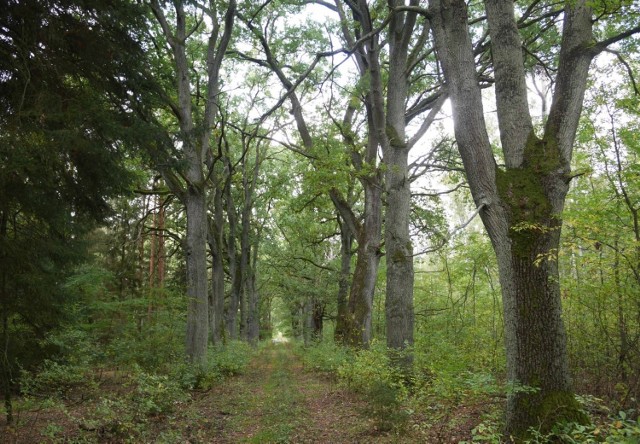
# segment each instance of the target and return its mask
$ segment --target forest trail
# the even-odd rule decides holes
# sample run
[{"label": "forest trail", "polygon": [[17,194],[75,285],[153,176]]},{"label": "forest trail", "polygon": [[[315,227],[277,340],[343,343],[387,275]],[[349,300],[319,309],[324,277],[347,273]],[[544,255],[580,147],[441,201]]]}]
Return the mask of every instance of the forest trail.
[{"label": "forest trail", "polygon": [[15,424],[8,426],[0,419],[0,443],[17,444],[73,442],[94,443],[212,444],[331,443],[441,443],[459,442],[443,435],[421,435],[410,426],[398,431],[382,432],[370,401],[342,386],[325,374],[307,370],[291,344],[269,344],[256,351],[243,373],[215,382],[211,388],[187,393],[174,390],[166,377],[143,375],[144,391],[140,389],[141,377],[125,372],[105,372],[101,380],[66,391],[63,398],[26,399],[16,400]]},{"label": "forest trail", "polygon": [[212,442],[227,443],[323,443],[399,442],[398,437],[378,435],[372,421],[364,413],[367,403],[341,388],[334,382],[317,374],[305,371],[299,359],[288,344],[272,344],[260,351],[253,360],[243,375],[231,378],[222,386],[215,389],[210,399],[218,405],[218,431],[221,435]]}]

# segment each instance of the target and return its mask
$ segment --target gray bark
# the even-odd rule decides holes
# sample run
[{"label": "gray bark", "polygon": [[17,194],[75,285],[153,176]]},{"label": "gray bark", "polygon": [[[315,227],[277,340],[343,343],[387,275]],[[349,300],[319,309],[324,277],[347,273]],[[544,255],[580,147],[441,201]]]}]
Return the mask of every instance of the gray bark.
[{"label": "gray bark", "polygon": [[[428,34],[426,27],[416,40],[415,34],[419,1],[411,0],[406,11],[401,9],[407,4],[404,0],[387,0],[390,11],[387,38],[389,47],[388,60],[388,77],[386,88],[383,82],[382,59],[378,34],[374,30],[367,1],[361,0],[356,3],[349,3],[356,25],[353,31],[343,24],[343,35],[350,46],[355,45],[359,27],[362,35],[370,36],[354,51],[360,75],[370,80],[365,100],[368,117],[369,143],[381,147],[385,166],[384,186],[386,197],[384,233],[387,264],[386,298],[385,302],[387,344],[391,349],[401,350],[413,344],[414,317],[413,306],[413,248],[409,231],[411,196],[408,168],[408,154],[410,149],[428,129],[444,100],[435,100],[430,105],[422,107],[418,114],[430,109],[434,112],[426,119],[411,140],[407,140],[406,127],[408,119],[407,102],[409,87],[409,78],[417,59],[421,56]],[[411,366],[411,355],[405,355],[405,367]],[[335,1],[344,23],[345,16],[340,7],[340,2]]]},{"label": "gray bark", "polygon": [[211,282],[209,308],[209,315],[211,327],[211,339],[213,344],[218,344],[224,342],[225,335],[224,324],[225,277],[224,272],[223,250],[224,242],[224,215],[222,197],[222,188],[218,185],[213,194],[213,217],[209,224],[209,246],[212,258]]},{"label": "gray bark", "polygon": [[[387,207],[385,214],[385,240],[387,275],[385,307],[387,346],[393,349],[400,350],[413,345],[414,323],[413,296],[414,268],[413,263],[413,249],[409,231],[411,200],[410,182],[408,178],[408,154],[410,148],[406,142],[406,126],[405,111],[409,82],[408,77],[410,69],[408,65],[409,46],[416,22],[416,13],[395,13],[389,25],[389,78],[387,88],[386,117],[382,146],[385,166],[385,186]],[[388,6],[393,7],[404,5],[404,1],[390,1]],[[410,368],[411,360],[409,356],[404,365]],[[418,6],[419,1],[410,1],[411,6]],[[374,90],[374,95],[383,92]]]},{"label": "gray bark", "polygon": [[186,208],[187,220],[187,230],[185,244],[186,267],[187,277],[187,295],[188,301],[186,347],[187,354],[194,363],[201,365],[205,363],[208,338],[208,291],[206,246],[207,234],[206,230],[207,220],[204,191],[190,188],[187,192],[184,204]]},{"label": "gray bark", "polygon": [[504,170],[496,167],[484,122],[482,100],[474,66],[474,58],[468,27],[467,4],[460,0],[430,0],[430,9],[436,45],[452,100],[456,137],[473,197],[493,245],[498,261],[504,308],[507,376],[511,383],[536,389],[509,393],[507,407],[506,432],[521,440],[530,426],[547,430],[557,421],[585,421],[573,396],[566,355],[566,340],[562,319],[558,268],[555,256],[559,247],[562,212],[570,178],[570,161],[591,59],[603,46],[592,43],[591,12],[584,0],[566,3],[559,63],[551,108],[542,139],[534,134],[528,107],[521,46],[512,3],[493,0],[486,1],[494,69],[501,143],[506,165]]},{"label": "gray bark", "polygon": [[414,320],[413,299],[413,284],[414,280],[413,251],[409,230],[410,202],[411,196],[407,171],[407,162],[408,150],[395,147],[390,149],[385,156],[385,163],[387,167],[385,181],[387,196],[387,206],[385,220],[385,241],[387,272],[386,297],[385,304],[387,347],[400,350],[413,345]]},{"label": "gray bark", "polygon": [[381,255],[380,249],[382,220],[381,183],[380,173],[376,172],[372,178],[360,177],[365,193],[364,219],[361,225],[356,218],[347,202],[343,199],[335,189],[330,190],[330,195],[334,204],[352,231],[356,233],[357,246],[356,253],[356,262],[347,305],[347,313],[343,338],[345,344],[360,348],[367,348],[372,338],[372,312],[378,268]]},{"label": "gray bark", "polygon": [[[156,0],[152,0],[150,4],[151,9],[159,24],[170,49],[174,64],[177,94],[177,103],[170,103],[170,107],[178,121],[179,133],[185,166],[178,174],[163,167],[159,168],[169,187],[180,199],[185,207],[187,218],[187,233],[183,244],[186,259],[188,308],[187,317],[186,354],[193,363],[203,366],[206,357],[209,323],[208,291],[206,249],[208,223],[207,219],[206,202],[207,185],[203,168],[209,152],[209,143],[215,117],[218,111],[217,98],[219,83],[219,73],[226,49],[230,41],[236,5],[235,0],[229,2],[223,22],[219,22],[214,5],[208,12],[212,19],[212,29],[209,35],[207,50],[207,98],[205,102],[204,118],[198,126],[194,121],[191,92],[191,73],[186,50],[187,42],[190,33],[187,29],[187,14],[181,1],[174,3],[175,11],[175,27],[170,25],[162,5]],[[219,30],[224,24],[224,32],[220,35]],[[178,179],[178,175],[182,176],[185,183]],[[168,98],[174,94],[165,94]]]},{"label": "gray bark", "polygon": [[341,239],[341,266],[339,280],[339,285],[337,297],[337,312],[336,323],[334,333],[334,339],[336,343],[342,343],[344,340],[348,312],[347,301],[350,287],[351,275],[351,267],[353,240],[353,235],[345,223],[341,222],[341,217],[337,216],[340,227]]},{"label": "gray bark", "polygon": [[256,346],[259,339],[259,331],[260,327],[259,318],[259,296],[256,283],[257,248],[253,248],[251,263],[248,272],[246,287],[247,303],[247,339],[250,344]]},{"label": "gray bark", "polygon": [[[242,275],[239,268],[240,259],[237,253],[236,241],[238,226],[238,217],[231,189],[230,181],[225,188],[227,212],[229,230],[227,240],[227,248],[229,268],[229,273],[231,280],[231,286],[229,300],[225,313],[225,326],[228,337],[233,340],[238,339],[238,333],[237,320],[242,288]],[[232,174],[230,161],[228,157],[225,160],[230,178]]]}]

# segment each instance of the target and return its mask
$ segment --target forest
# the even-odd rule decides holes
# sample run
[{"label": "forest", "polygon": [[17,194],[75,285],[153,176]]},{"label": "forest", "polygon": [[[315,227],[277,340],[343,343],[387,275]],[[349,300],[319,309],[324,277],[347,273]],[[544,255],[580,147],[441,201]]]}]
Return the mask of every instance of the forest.
[{"label": "forest", "polygon": [[639,443],[640,433],[640,3],[627,0],[3,0],[0,7],[0,442],[157,443]]}]

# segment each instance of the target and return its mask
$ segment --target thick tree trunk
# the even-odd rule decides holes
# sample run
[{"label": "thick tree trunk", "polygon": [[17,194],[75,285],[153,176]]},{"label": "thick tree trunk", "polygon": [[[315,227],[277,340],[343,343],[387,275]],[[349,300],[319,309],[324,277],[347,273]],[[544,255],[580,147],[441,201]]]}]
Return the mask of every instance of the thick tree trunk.
[{"label": "thick tree trunk", "polygon": [[379,181],[367,180],[364,182],[365,194],[365,219],[358,235],[358,245],[356,253],[357,258],[347,306],[348,312],[344,338],[347,345],[359,348],[368,348],[372,337],[372,330],[371,326],[373,302],[381,253],[380,249],[382,217],[381,210],[381,191]]},{"label": "thick tree trunk", "polygon": [[[397,350],[402,350],[407,346],[413,346],[414,321],[413,298],[413,289],[414,275],[412,243],[409,232],[409,222],[411,194],[407,171],[407,163],[408,149],[392,147],[385,155],[384,161],[387,166],[385,183],[387,195],[387,203],[385,221],[385,241],[387,272],[387,280],[385,306],[387,343],[388,347]],[[411,355],[405,353],[401,360],[402,366],[408,369],[411,365]]]},{"label": "thick tree trunk", "polygon": [[[411,204],[411,195],[408,168],[408,153],[411,148],[406,139],[406,119],[405,114],[410,74],[409,47],[414,31],[417,16],[414,12],[395,13],[390,21],[388,34],[389,46],[389,74],[385,115],[384,122],[374,119],[381,143],[385,170],[386,207],[385,218],[385,242],[387,273],[385,307],[387,346],[393,350],[400,350],[413,345],[414,337],[413,285],[414,281],[413,250],[409,231]],[[412,365],[412,355],[404,353],[398,362],[398,356],[391,356],[408,373]],[[382,86],[381,75],[373,83],[373,95],[379,95],[378,104],[382,103]],[[405,1],[388,1],[390,6],[403,6]],[[379,62],[376,60],[371,63],[375,71],[379,70]],[[416,8],[419,2],[414,0],[409,3]]]},{"label": "thick tree trunk", "polygon": [[592,54],[591,12],[584,0],[567,3],[564,16],[562,45],[552,104],[542,140],[536,137],[529,113],[521,42],[515,20],[513,3],[496,0],[485,0],[490,33],[501,144],[505,162],[504,170],[496,166],[487,132],[468,24],[467,4],[462,0],[430,0],[433,27],[438,55],[442,63],[452,102],[456,137],[472,194],[490,238],[498,261],[504,308],[507,376],[514,389],[507,398],[506,433],[519,441],[527,436],[529,428],[534,427],[546,432],[557,422],[570,421],[585,422],[586,418],[574,399],[568,370],[557,264],[562,212],[570,178],[570,160]]},{"label": "thick tree trunk", "polygon": [[337,343],[343,343],[346,329],[346,321],[348,312],[347,299],[349,292],[351,277],[351,267],[353,236],[344,223],[340,223],[341,229],[341,268],[339,278],[339,285],[337,299],[337,310],[336,323],[334,333],[334,341]]},{"label": "thick tree trunk", "polygon": [[207,235],[207,218],[204,191],[190,186],[185,197],[185,204],[187,215],[187,230],[186,239],[184,243],[185,251],[187,279],[187,295],[188,301],[186,347],[187,355],[194,364],[204,365],[207,351],[209,319],[208,304],[208,285],[206,247]]},{"label": "thick tree trunk", "polygon": [[539,175],[526,168],[516,168],[499,174],[498,182],[503,201],[507,205],[509,232],[501,233],[489,229],[492,239],[502,238],[493,244],[498,260],[503,299],[508,380],[517,385],[507,398],[507,433],[521,438],[532,425],[546,432],[559,420],[581,422],[585,420],[573,395],[567,360],[566,339],[562,315],[557,254],[560,242],[561,221],[558,215],[568,188],[567,183],[555,174]]}]

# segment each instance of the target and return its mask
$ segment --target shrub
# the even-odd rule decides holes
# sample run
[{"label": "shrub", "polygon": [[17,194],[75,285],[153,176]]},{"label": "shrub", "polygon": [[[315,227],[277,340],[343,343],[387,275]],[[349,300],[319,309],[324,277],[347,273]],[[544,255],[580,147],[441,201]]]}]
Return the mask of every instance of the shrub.
[{"label": "shrub", "polygon": [[387,348],[378,343],[373,343],[370,349],[357,351],[350,360],[345,360],[338,368],[337,372],[342,382],[351,389],[366,396],[368,403],[366,413],[373,418],[377,429],[381,431],[400,431],[405,428],[410,415],[403,405],[407,398],[408,392],[405,376],[395,367],[391,364],[390,355]]},{"label": "shrub", "polygon": [[20,389],[22,394],[27,397],[44,398],[50,397],[59,398],[66,398],[70,391],[74,388],[80,387],[87,388],[93,388],[96,384],[91,375],[88,367],[81,365],[59,363],[51,360],[45,360],[37,372],[22,371],[20,377]]},{"label": "shrub", "polygon": [[225,346],[212,349],[208,359],[209,365],[222,376],[231,376],[243,373],[253,355],[254,351],[249,344],[239,341],[232,341]]},{"label": "shrub", "polygon": [[347,363],[353,354],[348,348],[337,345],[331,341],[317,343],[310,347],[303,348],[299,353],[305,368],[310,370],[337,375],[339,368]]}]

